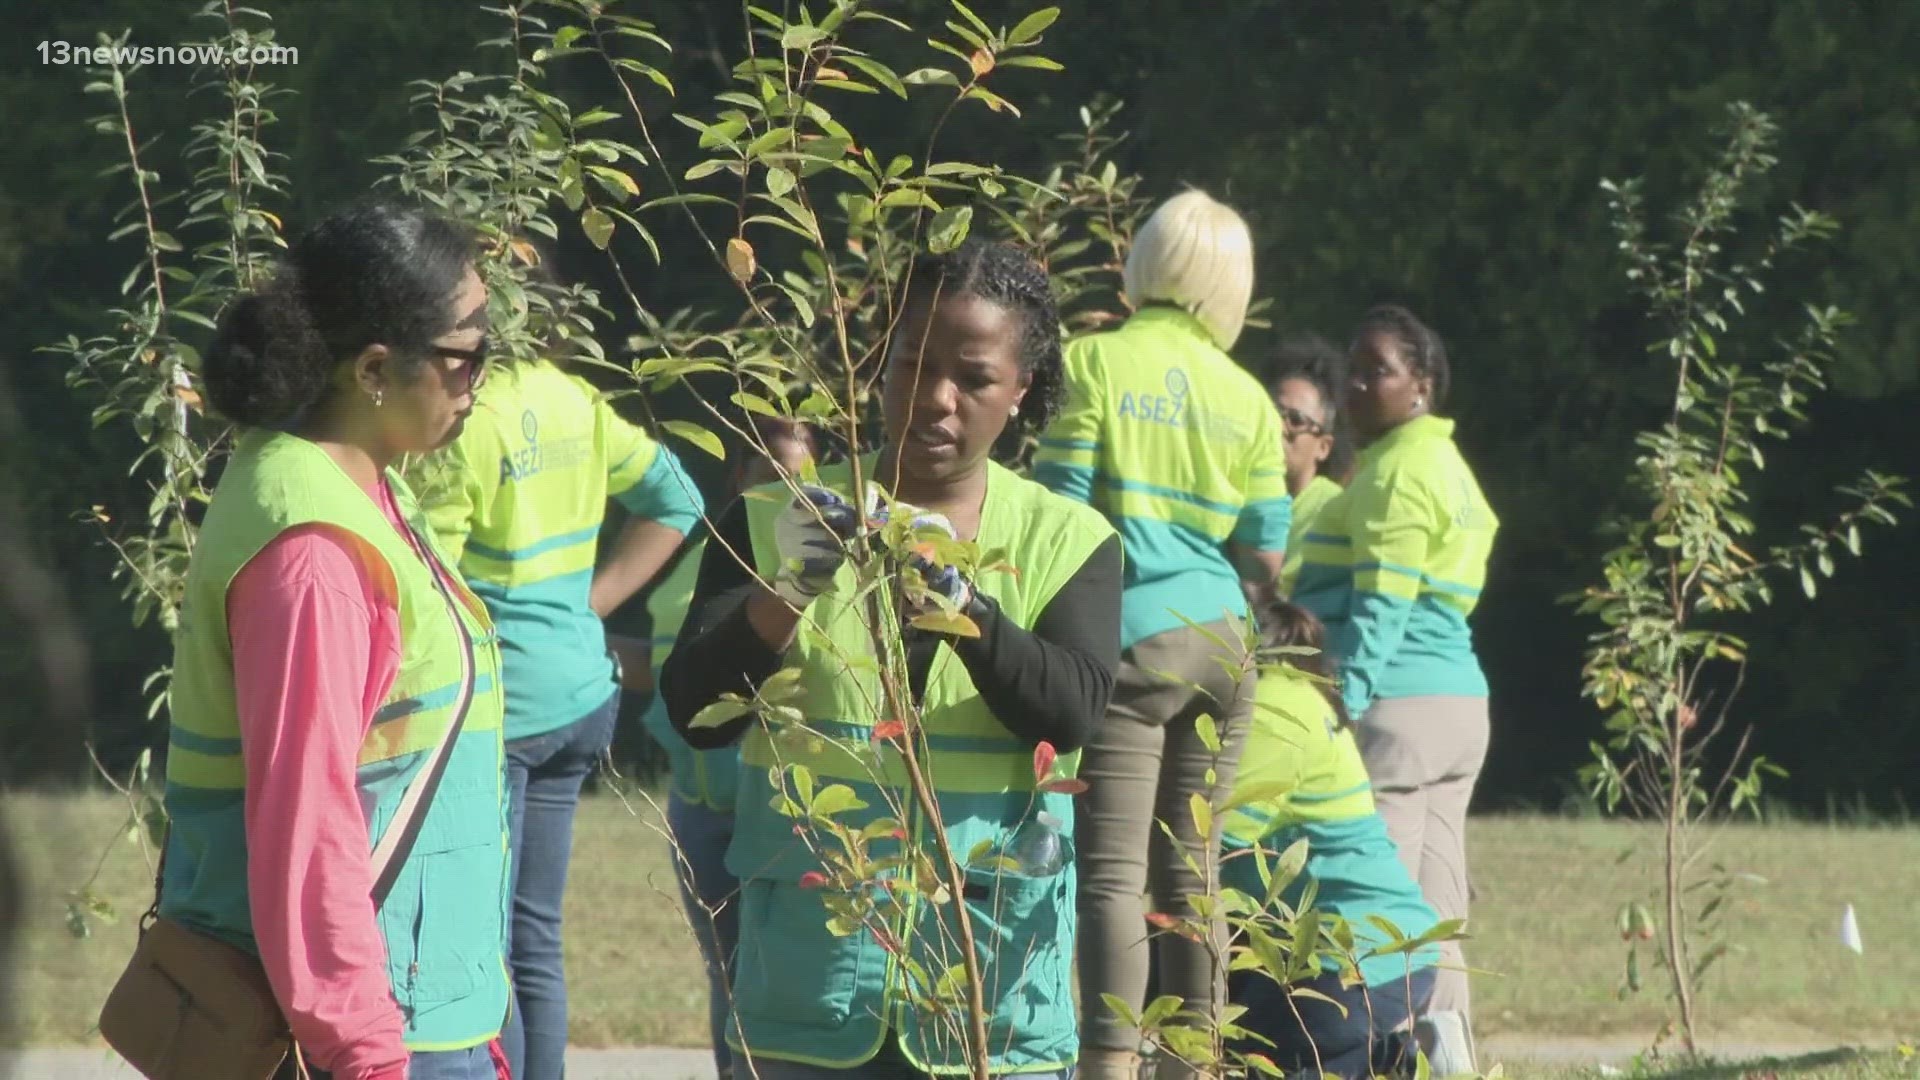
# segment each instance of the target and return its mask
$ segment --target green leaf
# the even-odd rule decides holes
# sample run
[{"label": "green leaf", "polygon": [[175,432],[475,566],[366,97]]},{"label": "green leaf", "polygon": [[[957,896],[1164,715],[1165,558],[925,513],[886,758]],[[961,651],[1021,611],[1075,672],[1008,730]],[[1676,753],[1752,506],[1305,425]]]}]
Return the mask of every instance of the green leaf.
[{"label": "green leaf", "polygon": [[670,420],[662,422],[662,427],[669,432],[691,443],[720,460],[725,460],[725,451],[721,440],[711,432],[688,421]]},{"label": "green leaf", "polygon": [[766,186],[769,193],[776,197],[784,196],[794,189],[797,182],[792,172],[782,166],[770,166],[766,174]]},{"label": "green leaf", "polygon": [[697,163],[686,171],[683,178],[690,182],[699,180],[724,170],[737,172],[741,167],[739,162],[731,160],[715,158]]},{"label": "green leaf", "polygon": [[1817,587],[1815,579],[1811,571],[1804,565],[1800,565],[1799,570],[1799,578],[1802,589],[1807,598],[1812,599],[1817,595]]},{"label": "green leaf", "polygon": [[1057,7],[1048,7],[1032,12],[1021,20],[1009,33],[1007,41],[1014,45],[1024,45],[1036,39],[1057,20],[1061,9]]},{"label": "green leaf", "polygon": [[785,28],[781,36],[782,48],[789,51],[805,51],[829,36],[828,32],[818,27],[801,24],[792,24]]},{"label": "green leaf", "polygon": [[747,411],[774,418],[781,418],[781,414],[772,403],[757,395],[743,391],[730,395],[730,400]]},{"label": "green leaf", "polygon": [[1196,720],[1196,731],[1204,746],[1213,754],[1218,755],[1221,750],[1221,742],[1218,732],[1217,725],[1211,715],[1203,713]]},{"label": "green leaf", "polygon": [[620,199],[638,196],[640,189],[638,184],[630,175],[609,166],[599,165],[590,165],[585,168],[594,176],[609,193]]},{"label": "green leaf", "polygon": [[1203,838],[1210,837],[1212,829],[1212,810],[1205,795],[1200,792],[1193,792],[1190,797],[1190,811],[1197,835]]},{"label": "green leaf", "polygon": [[966,239],[973,215],[972,206],[961,205],[943,208],[933,217],[928,230],[928,246],[932,252],[938,254],[954,250]]},{"label": "green leaf", "polygon": [[900,98],[905,99],[907,95],[906,88],[900,77],[885,65],[866,57],[843,55],[835,59],[860,71]]},{"label": "green leaf", "polygon": [[881,207],[896,207],[907,206],[922,207],[938,211],[942,208],[933,198],[918,187],[903,187],[890,192],[879,201]]},{"label": "green leaf", "polygon": [[1036,55],[1015,55],[998,58],[997,65],[1003,67],[1021,67],[1056,72],[1065,70],[1064,65],[1047,57]]},{"label": "green leaf", "polygon": [[589,240],[600,250],[607,250],[615,228],[614,220],[598,207],[589,209],[581,216],[581,225]]},{"label": "green leaf", "polygon": [[908,85],[939,85],[958,86],[960,81],[954,73],[945,69],[933,67],[928,67],[915,70],[902,77],[902,82]]},{"label": "green leaf", "polygon": [[869,805],[859,799],[851,787],[843,784],[834,784],[822,789],[813,799],[810,809],[813,816],[820,818],[830,818],[836,814],[850,810],[864,809]]},{"label": "green leaf", "polygon": [[753,711],[750,704],[739,700],[721,699],[700,710],[688,724],[690,728],[708,728],[720,726],[747,714]]}]

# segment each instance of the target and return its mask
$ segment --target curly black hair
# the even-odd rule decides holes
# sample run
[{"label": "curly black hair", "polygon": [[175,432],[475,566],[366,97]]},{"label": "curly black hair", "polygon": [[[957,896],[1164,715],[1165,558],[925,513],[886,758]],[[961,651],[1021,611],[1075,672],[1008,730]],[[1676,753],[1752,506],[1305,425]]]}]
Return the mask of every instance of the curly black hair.
[{"label": "curly black hair", "polygon": [[234,422],[257,427],[282,428],[297,424],[326,394],[335,368],[376,342],[388,346],[405,369],[416,365],[435,339],[449,330],[453,319],[446,305],[476,257],[476,235],[465,226],[419,208],[372,202],[332,212],[294,240],[278,269],[265,284],[235,301],[224,311],[203,363],[203,377],[212,409]]},{"label": "curly black hair", "polygon": [[914,266],[905,301],[922,300],[935,295],[972,296],[1001,306],[1022,316],[1021,367],[1032,379],[1016,422],[1034,431],[1043,430],[1065,404],[1066,384],[1063,364],[1060,320],[1050,279],[1045,269],[1017,246],[1008,243],[969,238],[949,252],[921,257]]},{"label": "curly black hair", "polygon": [[1391,334],[1400,341],[1411,369],[1415,374],[1428,377],[1432,382],[1432,407],[1436,412],[1445,405],[1450,385],[1450,365],[1445,347],[1440,336],[1404,306],[1388,303],[1376,305],[1363,314],[1353,336],[1355,342],[1369,333],[1381,332]]},{"label": "curly black hair", "polygon": [[1270,393],[1277,393],[1282,382],[1298,378],[1313,385],[1321,397],[1323,414],[1319,421],[1330,428],[1335,420],[1340,386],[1344,379],[1345,359],[1322,335],[1308,332],[1289,334],[1279,344],[1269,371],[1267,386]]}]

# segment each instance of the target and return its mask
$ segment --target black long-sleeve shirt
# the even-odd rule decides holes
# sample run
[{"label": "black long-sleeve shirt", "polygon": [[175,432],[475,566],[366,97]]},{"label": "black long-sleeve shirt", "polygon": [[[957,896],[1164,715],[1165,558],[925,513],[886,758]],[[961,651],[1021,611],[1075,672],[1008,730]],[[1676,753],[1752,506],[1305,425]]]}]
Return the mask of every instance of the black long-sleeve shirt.
[{"label": "black long-sleeve shirt", "polygon": [[[1030,632],[1006,617],[993,599],[977,592],[968,613],[981,630],[978,638],[947,637],[911,628],[907,631],[909,673],[915,695],[920,695],[941,640],[950,643],[992,714],[1016,736],[1030,743],[1049,742],[1063,754],[1084,746],[1106,710],[1118,662],[1122,582],[1121,541],[1116,534],[1098,547],[1045,607]],[[762,588],[735,556],[751,558],[751,530],[743,501],[736,500],[719,519],[699,570],[693,603],[677,643],[662,669],[660,688],[671,725],[694,747],[711,750],[739,740],[753,721],[749,715],[715,727],[695,729],[688,726],[701,710],[727,692],[748,694],[781,668],[782,657],[759,637],[748,620],[746,600]]]}]

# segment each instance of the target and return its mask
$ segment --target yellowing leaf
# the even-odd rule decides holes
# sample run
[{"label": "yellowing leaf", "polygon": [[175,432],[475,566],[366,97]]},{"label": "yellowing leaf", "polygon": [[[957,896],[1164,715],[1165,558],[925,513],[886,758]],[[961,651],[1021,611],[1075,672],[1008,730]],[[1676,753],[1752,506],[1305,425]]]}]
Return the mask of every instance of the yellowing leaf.
[{"label": "yellowing leaf", "polygon": [[744,238],[734,237],[727,242],[726,259],[728,271],[736,281],[743,284],[753,277],[757,265],[753,247]]},{"label": "yellowing leaf", "polygon": [[985,50],[975,50],[968,59],[970,69],[976,77],[981,77],[991,72],[995,64],[994,57]]},{"label": "yellowing leaf", "polygon": [[603,211],[597,208],[590,208],[582,215],[581,224],[587,236],[597,249],[605,250],[608,246],[615,228],[614,220]]}]

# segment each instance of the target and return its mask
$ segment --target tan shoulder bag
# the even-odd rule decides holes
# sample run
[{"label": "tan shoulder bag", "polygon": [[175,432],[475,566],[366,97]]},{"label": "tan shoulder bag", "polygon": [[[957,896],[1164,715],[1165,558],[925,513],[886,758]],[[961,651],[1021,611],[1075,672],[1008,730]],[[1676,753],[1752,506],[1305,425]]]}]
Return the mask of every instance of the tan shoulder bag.
[{"label": "tan shoulder bag", "polygon": [[[153,905],[143,918],[139,945],[103,1007],[98,1026],[105,1040],[148,1080],[271,1080],[294,1051],[293,1039],[258,956],[157,914],[165,857],[163,846]],[[376,880],[371,892],[376,908],[385,900],[416,840],[472,701],[474,684],[473,641],[434,560],[409,536],[450,608],[462,646],[462,697],[430,762],[410,781],[392,822],[371,855]]]}]

